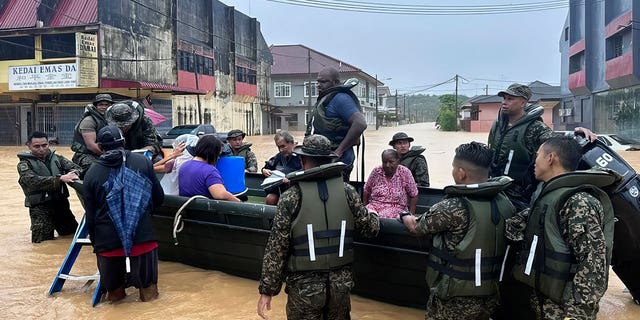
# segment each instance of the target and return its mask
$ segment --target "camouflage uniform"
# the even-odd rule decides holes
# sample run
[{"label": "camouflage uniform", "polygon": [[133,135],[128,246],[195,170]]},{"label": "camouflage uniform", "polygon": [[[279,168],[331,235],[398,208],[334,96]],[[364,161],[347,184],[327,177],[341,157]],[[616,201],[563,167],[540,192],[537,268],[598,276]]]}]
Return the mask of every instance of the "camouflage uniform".
[{"label": "camouflage uniform", "polygon": [[[445,248],[450,252],[454,252],[455,248],[464,238],[469,228],[469,215],[466,207],[461,198],[457,197],[452,197],[443,200],[432,206],[428,212],[422,215],[417,218],[416,232],[420,235],[426,235],[440,233],[444,233],[444,238]],[[427,303],[427,310],[425,319],[434,320],[467,319],[488,319],[490,314],[494,312],[497,301],[497,297],[457,297],[447,300],[442,300],[431,293]]]},{"label": "camouflage uniform", "polygon": [[59,176],[51,175],[51,168],[48,175],[44,175],[35,171],[30,162],[31,161],[41,161],[49,168],[53,165],[59,164],[58,170],[62,175],[77,169],[80,173],[81,168],[71,161],[61,156],[54,154],[54,151],[49,151],[44,161],[32,156],[30,152],[24,152],[17,154],[21,159],[17,166],[19,177],[18,182],[26,194],[32,194],[42,190],[47,196],[47,200],[41,203],[30,203],[28,199],[25,200],[25,206],[29,207],[29,212],[31,221],[32,243],[39,243],[46,240],[54,239],[54,229],[60,235],[68,235],[74,233],[78,225],[73,214],[70,209],[70,205],[68,199],[69,194],[65,184],[61,182]]},{"label": "camouflage uniform", "polygon": [[557,304],[541,295],[532,294],[531,303],[538,319],[561,319],[565,317],[571,317],[577,319],[596,319],[596,315],[599,309],[598,304],[608,286],[608,268],[605,238],[602,230],[603,212],[603,206],[595,197],[586,192],[578,192],[569,198],[559,213],[558,223],[562,238],[566,241],[578,264],[576,273],[571,283],[571,291],[570,298],[561,305]]},{"label": "camouflage uniform", "polygon": [[[294,185],[280,197],[270,236],[266,245],[262,268],[262,274],[259,286],[259,293],[273,296],[279,293],[284,278],[286,282],[286,291],[288,295],[287,310],[287,319],[349,319],[350,304],[349,293],[354,284],[350,265],[329,271],[299,272],[294,273],[286,271],[285,265],[289,256],[291,243],[290,235],[293,218],[300,203],[302,194],[299,185]],[[354,218],[355,228],[365,237],[376,236],[379,229],[379,221],[375,215],[369,213],[363,204],[357,191],[350,185],[345,183],[345,192]]]},{"label": "camouflage uniform", "polygon": [[417,146],[412,146],[410,150],[406,153],[401,156],[400,163],[411,170],[413,176],[415,181],[418,186],[426,187],[430,187],[428,167],[425,157],[420,154],[427,150],[423,147]]},{"label": "camouflage uniform", "polygon": [[250,148],[252,145],[251,143],[247,143],[245,142],[239,149],[236,153],[235,150],[233,155],[243,157],[245,160],[245,170],[248,172],[257,172],[258,168],[258,165],[256,155],[252,152]]}]

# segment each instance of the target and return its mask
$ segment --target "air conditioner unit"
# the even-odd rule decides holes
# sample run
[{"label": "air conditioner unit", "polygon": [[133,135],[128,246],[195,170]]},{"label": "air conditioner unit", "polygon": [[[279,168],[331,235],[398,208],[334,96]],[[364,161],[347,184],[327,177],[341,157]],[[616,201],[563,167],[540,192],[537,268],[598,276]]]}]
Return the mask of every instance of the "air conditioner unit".
[{"label": "air conditioner unit", "polygon": [[565,109],[561,108],[559,108],[558,111],[558,116],[563,117],[565,114]]},{"label": "air conditioner unit", "polygon": [[303,100],[299,100],[298,103],[300,105],[304,105],[305,103],[305,101]]},{"label": "air conditioner unit", "polygon": [[564,109],[564,116],[572,116],[573,114],[573,109],[569,108],[565,108],[567,109]]}]

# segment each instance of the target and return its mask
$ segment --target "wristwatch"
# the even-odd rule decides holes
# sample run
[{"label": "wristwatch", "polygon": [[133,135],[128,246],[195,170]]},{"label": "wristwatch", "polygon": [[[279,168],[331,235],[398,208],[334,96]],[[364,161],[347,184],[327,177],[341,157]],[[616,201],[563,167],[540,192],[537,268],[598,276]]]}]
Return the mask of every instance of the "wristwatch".
[{"label": "wristwatch", "polygon": [[403,221],[403,217],[406,216],[411,215],[411,213],[406,211],[404,211],[400,213],[400,220]]}]

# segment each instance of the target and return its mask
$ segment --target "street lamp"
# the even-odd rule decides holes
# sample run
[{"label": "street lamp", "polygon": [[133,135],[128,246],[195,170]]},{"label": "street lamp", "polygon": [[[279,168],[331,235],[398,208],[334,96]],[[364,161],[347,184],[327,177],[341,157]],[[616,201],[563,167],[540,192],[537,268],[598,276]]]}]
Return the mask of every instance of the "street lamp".
[{"label": "street lamp", "polygon": [[[379,107],[378,99],[379,101],[378,90],[378,78],[376,73],[375,76],[375,81],[376,79],[375,88],[375,126],[377,131],[379,127],[378,119]],[[384,78],[383,81],[390,80],[393,78]]]}]

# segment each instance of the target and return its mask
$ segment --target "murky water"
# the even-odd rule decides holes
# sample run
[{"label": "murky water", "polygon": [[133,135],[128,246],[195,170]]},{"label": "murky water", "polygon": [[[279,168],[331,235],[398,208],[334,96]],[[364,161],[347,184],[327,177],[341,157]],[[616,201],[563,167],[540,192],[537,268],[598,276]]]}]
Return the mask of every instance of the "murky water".
[{"label": "murky water", "polygon": [[[0,283],[0,318],[5,319],[222,319],[257,319],[256,310],[258,295],[256,281],[230,276],[220,272],[205,270],[171,262],[159,262],[159,282],[160,298],[152,303],[138,303],[137,290],[131,288],[126,292],[130,295],[122,303],[114,305],[103,303],[92,309],[90,302],[94,286],[87,291],[82,289],[82,284],[68,281],[61,292],[51,296],[46,294],[67,250],[72,238],[68,237],[33,245],[30,240],[28,209],[23,206],[24,197],[17,182],[18,176],[16,170],[18,147],[0,147],[0,244],[0,273],[4,279]],[[429,123],[366,131],[366,158],[365,177],[380,160],[380,154],[385,149],[390,138],[397,131],[404,131],[417,140],[413,143],[426,146],[432,186],[441,187],[451,183],[450,172],[454,148],[461,143],[473,140],[486,142],[486,134],[457,132],[453,133],[439,132]],[[609,288],[600,305],[601,309],[598,319],[640,319],[640,307],[633,304],[618,278],[612,272]],[[354,296],[352,300],[352,318],[357,319],[424,319],[424,310],[399,307]],[[271,136],[253,136],[246,139],[252,143],[260,164],[277,152]],[[74,275],[92,274],[96,271],[95,258],[88,246],[81,254],[72,271]],[[286,296],[283,292],[272,301],[272,310],[268,313],[271,319],[284,319]],[[627,152],[622,155],[640,170],[640,153]],[[72,196],[72,208],[79,221],[83,211],[77,199]],[[70,158],[71,153],[68,147],[60,146],[58,152]],[[295,137],[301,140],[302,133],[296,132]],[[355,169],[352,178],[356,177],[355,171],[360,172],[360,168]]]}]

